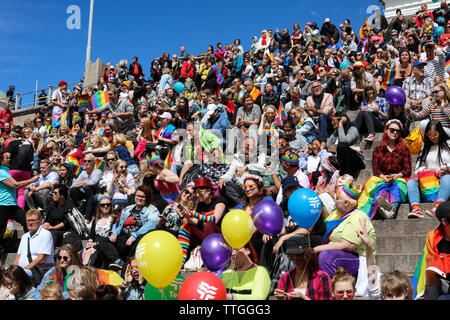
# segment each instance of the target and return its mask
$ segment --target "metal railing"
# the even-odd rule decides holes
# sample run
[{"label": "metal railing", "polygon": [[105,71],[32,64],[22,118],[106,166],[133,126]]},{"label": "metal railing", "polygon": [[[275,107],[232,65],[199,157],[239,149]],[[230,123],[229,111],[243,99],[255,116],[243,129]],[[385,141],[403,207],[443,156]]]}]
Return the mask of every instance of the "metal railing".
[{"label": "metal railing", "polygon": [[[49,85],[48,88],[40,89],[34,91],[23,93],[15,92],[15,98],[14,107],[11,109],[14,111],[30,107],[35,107],[39,105],[44,98],[47,104],[50,104],[52,95],[54,89],[59,87],[56,85]],[[68,82],[68,86],[75,85],[80,83],[80,81],[69,83]],[[39,95],[44,89],[46,96],[39,97]]]}]

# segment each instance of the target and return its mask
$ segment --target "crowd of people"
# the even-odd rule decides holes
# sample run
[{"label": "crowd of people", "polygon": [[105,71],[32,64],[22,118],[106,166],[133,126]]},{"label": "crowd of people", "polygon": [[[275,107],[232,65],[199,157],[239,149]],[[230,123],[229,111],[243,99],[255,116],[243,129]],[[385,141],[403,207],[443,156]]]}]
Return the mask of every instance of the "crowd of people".
[{"label": "crowd of people", "polygon": [[[385,19],[374,29],[366,18],[360,30],[355,30],[348,19],[337,27],[328,17],[320,27],[313,21],[302,27],[296,22],[291,30],[263,30],[246,51],[239,40],[210,46],[197,56],[181,46],[179,55],[166,53],[152,60],[148,74],[138,58],[109,65],[94,87],[75,86],[71,91],[64,80],[53,93],[49,104],[43,102],[33,117],[20,126],[16,125],[9,105],[0,111],[0,243],[4,253],[16,236],[13,220],[21,224],[24,230],[12,265],[1,271],[0,298],[12,300],[35,299],[76,299],[143,300],[147,282],[139,272],[135,256],[136,246],[145,235],[156,230],[167,231],[179,239],[183,249],[183,263],[188,265],[195,251],[210,234],[221,233],[221,222],[230,210],[241,209],[251,214],[255,205],[264,200],[274,201],[284,211],[284,226],[279,234],[272,236],[257,231],[243,248],[234,250],[230,269],[219,273],[227,289],[227,300],[267,299],[270,294],[277,299],[331,300],[350,299],[356,296],[378,299],[449,299],[448,284],[450,227],[450,209],[448,199],[450,192],[450,97],[448,68],[450,27],[448,7],[445,0],[431,13],[424,4],[415,17],[406,19],[399,10],[389,24]],[[372,219],[396,219],[399,204],[409,202],[411,208],[408,218],[422,219],[425,214],[440,220],[439,228],[430,231],[427,242],[429,256],[425,265],[441,271],[428,276],[424,292],[416,292],[408,275],[397,270],[383,275],[376,266],[376,235]],[[309,188],[316,192],[322,203],[321,215],[313,227],[306,229],[300,227],[289,214],[288,201],[292,193],[301,188]],[[99,270],[113,270],[126,280],[113,286],[99,276]],[[374,150],[372,158],[366,160],[360,142],[373,143],[378,132],[383,138]],[[100,93],[107,102],[97,106],[81,103]],[[372,176],[361,186],[356,184],[360,171],[372,170]],[[389,99],[387,91],[395,85],[406,99]],[[420,149],[413,151],[406,142],[413,132]],[[425,202],[435,202],[434,208],[424,211],[420,205]],[[353,110],[358,112],[353,122],[346,113]],[[433,182],[433,187],[423,184],[423,178]],[[419,156],[414,168],[411,154]],[[241,274],[237,283],[233,271]]]}]

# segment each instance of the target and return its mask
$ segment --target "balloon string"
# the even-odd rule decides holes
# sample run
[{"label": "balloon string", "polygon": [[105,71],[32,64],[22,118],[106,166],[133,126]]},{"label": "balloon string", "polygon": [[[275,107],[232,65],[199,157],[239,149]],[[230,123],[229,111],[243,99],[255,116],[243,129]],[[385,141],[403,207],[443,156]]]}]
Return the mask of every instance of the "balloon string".
[{"label": "balloon string", "polygon": [[165,296],[163,288],[160,288],[161,296],[161,300],[167,300],[166,296]]}]

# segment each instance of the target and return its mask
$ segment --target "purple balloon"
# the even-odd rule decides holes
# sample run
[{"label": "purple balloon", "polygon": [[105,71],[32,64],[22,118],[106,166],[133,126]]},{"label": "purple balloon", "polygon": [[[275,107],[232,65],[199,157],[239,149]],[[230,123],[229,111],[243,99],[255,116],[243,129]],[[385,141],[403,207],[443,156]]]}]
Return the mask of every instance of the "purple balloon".
[{"label": "purple balloon", "polygon": [[252,217],[254,221],[255,226],[260,232],[264,234],[273,236],[279,234],[282,229],[284,221],[284,217],[283,212],[280,206],[275,202],[271,200],[267,199],[259,202],[254,206],[252,213]]},{"label": "purple balloon", "polygon": [[232,248],[228,245],[224,238],[222,234],[218,233],[210,235],[203,240],[200,250],[201,256],[204,263],[207,268],[212,271],[217,271],[223,268],[228,265],[231,259],[232,252]]},{"label": "purple balloon", "polygon": [[403,105],[406,103],[406,96],[405,92],[401,87],[394,85],[387,87],[385,94],[386,100],[392,105],[398,106]]}]

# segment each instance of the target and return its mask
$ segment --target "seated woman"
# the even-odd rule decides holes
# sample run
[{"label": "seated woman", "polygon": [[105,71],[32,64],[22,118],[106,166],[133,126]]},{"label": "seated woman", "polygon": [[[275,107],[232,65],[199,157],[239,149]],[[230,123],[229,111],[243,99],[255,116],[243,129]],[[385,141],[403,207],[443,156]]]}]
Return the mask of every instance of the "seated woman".
[{"label": "seated woman", "polygon": [[217,195],[218,190],[218,186],[221,175],[222,176],[230,169],[230,165],[224,163],[224,155],[220,149],[212,149],[210,155],[208,155],[205,150],[204,157],[205,163],[200,164],[199,168],[197,172],[197,178],[205,178],[210,180]]},{"label": "seated woman", "polygon": [[334,300],[353,300],[356,290],[356,279],[348,272],[342,267],[339,267],[337,271],[334,274],[332,278],[332,291]]},{"label": "seated woman", "polygon": [[304,152],[299,153],[299,166],[302,170],[306,170],[308,175],[319,170],[321,165],[321,162],[331,155],[333,155],[326,150],[326,143],[321,142],[319,138],[315,138],[312,142],[307,148]]},{"label": "seated woman", "polygon": [[160,156],[153,153],[151,157],[147,159],[147,163],[148,169],[150,175],[149,177],[150,181],[148,183],[153,184],[152,190],[157,189],[163,198],[169,203],[173,203],[177,197],[180,191],[178,185],[180,181],[179,177],[169,169],[164,167],[164,163]]},{"label": "seated woman", "polygon": [[111,197],[107,194],[100,194],[98,197],[98,203],[97,212],[93,220],[88,240],[85,251],[94,248],[100,253],[101,258],[90,261],[89,265],[92,265],[100,267],[109,265],[109,268],[115,268],[120,269],[126,264],[120,258],[119,254],[114,244],[109,239],[112,231],[112,227],[115,220],[112,209],[112,202]]},{"label": "seated woman", "polygon": [[121,214],[120,219],[117,223],[113,225],[112,231],[109,240],[114,243],[122,259],[125,260],[130,256],[134,254],[135,249],[140,239],[146,234],[152,230],[154,230],[159,220],[159,212],[157,208],[150,204],[152,197],[151,189],[145,186],[141,186],[137,188],[135,195],[135,204],[125,207]]},{"label": "seated woman", "polygon": [[120,159],[115,162],[113,169],[113,177],[108,187],[108,194],[112,195],[112,204],[115,211],[118,211],[117,207],[125,207],[129,202],[130,204],[129,198],[135,193],[136,187],[136,183],[134,178],[131,173],[128,173],[127,166],[127,162]]},{"label": "seated woman", "polygon": [[[132,175],[139,174],[139,168],[136,164],[134,160],[134,148],[133,144],[129,141],[127,141],[127,136],[123,133],[115,133],[113,140],[114,151],[116,151],[120,159],[125,160],[128,166],[128,170]],[[128,147],[126,146],[131,145]]]},{"label": "seated woman", "polygon": [[387,121],[389,121],[395,119],[399,120],[402,124],[403,128],[401,135],[403,139],[404,138],[408,136],[410,132],[410,127],[411,121],[406,113],[404,106],[405,105],[395,105],[389,104]]},{"label": "seated woman", "polygon": [[372,158],[373,174],[364,184],[364,189],[358,201],[358,206],[363,212],[367,213],[370,219],[373,219],[378,209],[381,216],[385,219],[392,219],[399,204],[406,201],[407,190],[405,178],[409,177],[411,173],[411,157],[409,151],[401,137],[401,133],[403,129],[401,122],[395,119],[388,121],[385,127],[382,143],[374,149]]},{"label": "seated woman", "polygon": [[358,278],[357,285],[357,295],[367,296],[367,273],[365,252],[366,246],[357,233],[360,227],[360,219],[365,223],[367,232],[372,242],[374,247],[376,239],[375,230],[367,214],[358,209],[358,198],[360,194],[360,188],[347,184],[337,191],[336,210],[326,220],[326,232],[321,245],[315,247],[314,251],[319,254],[319,267],[329,275],[333,276],[339,267],[343,267],[353,276]]},{"label": "seated woman", "polygon": [[379,97],[373,84],[369,84],[365,86],[363,94],[364,99],[361,104],[360,111],[357,116],[354,122],[357,129],[360,134],[368,133],[369,134],[365,139],[366,141],[373,142],[376,137],[375,132],[383,132],[385,120],[388,116],[388,104],[385,98]]},{"label": "seated woman", "polygon": [[[441,122],[428,122],[425,131],[424,140],[424,144],[417,160],[413,179],[408,180],[407,184],[408,196],[412,211],[408,214],[408,218],[424,218],[424,213],[420,206],[420,202],[428,202],[432,201],[436,203],[433,209],[424,211],[431,216],[435,216],[435,211],[440,204],[448,200],[450,193],[450,175],[448,173],[449,169],[448,165],[450,162],[450,141],[443,128]],[[430,188],[422,190],[420,186],[420,180],[427,177],[434,180],[434,188]]]},{"label": "seated woman", "polygon": [[49,269],[43,277],[41,282],[36,288],[33,294],[33,299],[40,300],[40,291],[46,284],[54,282],[60,285],[61,291],[62,289],[64,299],[68,299],[69,295],[67,289],[67,284],[72,274],[67,271],[70,266],[75,266],[81,268],[83,267],[82,261],[81,261],[77,251],[75,249],[71,244],[65,244],[59,250],[55,264],[55,266]]},{"label": "seated woman", "polygon": [[289,300],[293,299],[308,300],[332,300],[331,280],[329,275],[319,269],[319,265],[318,258],[313,248],[315,240],[320,244],[321,237],[315,238],[315,236],[297,234],[286,240],[286,253],[295,266],[292,270],[283,274],[278,283],[278,287],[274,292],[275,297],[279,300]]},{"label": "seated woman", "polygon": [[60,184],[64,184],[67,186],[71,186],[73,182],[74,177],[74,173],[72,168],[68,163],[64,163],[62,164],[61,164],[58,171],[57,170],[59,177],[59,182]]},{"label": "seated woman", "polygon": [[116,152],[114,151],[109,151],[106,153],[105,160],[105,165],[103,169],[103,172],[102,177],[99,183],[99,189],[100,187],[102,193],[107,192],[108,188],[112,182],[113,177],[114,173],[113,171],[115,163],[119,158]]},{"label": "seated woman", "polygon": [[262,115],[261,120],[258,131],[258,136],[266,136],[267,154],[270,155],[272,151],[272,148],[276,148],[276,142],[278,135],[279,130],[277,130],[281,123],[277,118],[277,109],[272,105],[268,105],[264,108],[264,112]]},{"label": "seated woman", "polygon": [[28,275],[23,268],[17,265],[10,265],[4,273],[1,281],[9,290],[10,295],[6,300],[33,300],[32,296],[36,289],[33,287],[31,279]]},{"label": "seated woman", "polygon": [[251,215],[254,207],[257,203],[263,200],[273,200],[268,194],[266,189],[263,184],[263,180],[261,176],[259,176],[256,172],[254,173],[250,171],[248,175],[244,178],[244,185],[242,188],[244,191],[244,196],[234,209],[239,209],[243,210],[247,212]]},{"label": "seated woman", "polygon": [[344,115],[336,115],[332,117],[332,124],[334,131],[328,139],[327,142],[327,148],[329,151],[332,146],[336,146],[336,154],[340,167],[340,175],[349,174],[355,179],[359,173],[359,171],[365,168],[365,164],[361,157],[361,152],[359,140],[359,133],[357,129],[350,120],[347,115],[343,114]]},{"label": "seated woman", "polygon": [[227,300],[266,300],[270,292],[271,279],[266,268],[258,265],[258,260],[257,255],[250,242],[239,250],[234,250],[231,259],[234,270],[230,269],[224,272],[221,278],[227,290]]}]

